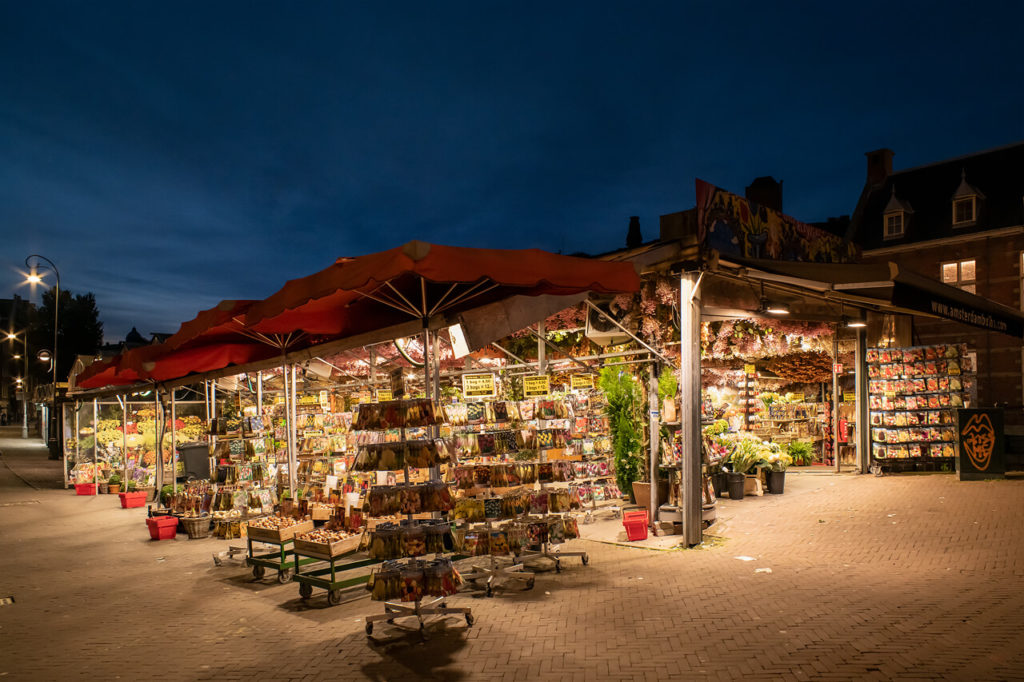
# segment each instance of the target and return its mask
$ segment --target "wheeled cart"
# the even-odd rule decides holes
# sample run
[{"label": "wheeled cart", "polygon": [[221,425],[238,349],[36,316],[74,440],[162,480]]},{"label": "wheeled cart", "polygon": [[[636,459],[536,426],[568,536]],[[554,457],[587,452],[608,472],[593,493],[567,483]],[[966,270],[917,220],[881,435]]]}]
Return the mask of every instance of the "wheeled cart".
[{"label": "wheeled cart", "polygon": [[[343,590],[367,582],[369,575],[351,576],[339,579],[339,574],[344,574],[355,569],[380,563],[378,559],[371,559],[354,551],[334,555],[326,551],[318,551],[302,545],[311,544],[298,541],[296,547],[292,550],[295,557],[296,570],[291,580],[299,583],[299,595],[304,601],[312,597],[314,587],[326,590],[329,605],[336,605],[342,602]],[[302,570],[302,566],[309,566],[308,570]]]}]

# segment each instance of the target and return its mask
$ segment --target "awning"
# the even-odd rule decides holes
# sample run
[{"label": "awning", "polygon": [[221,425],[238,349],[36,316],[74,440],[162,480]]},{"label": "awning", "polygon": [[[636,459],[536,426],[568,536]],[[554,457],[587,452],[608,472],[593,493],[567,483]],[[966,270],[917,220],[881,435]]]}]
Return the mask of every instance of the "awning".
[{"label": "awning", "polygon": [[745,276],[751,280],[786,284],[822,293],[851,305],[869,307],[896,312],[917,313],[950,320],[990,331],[999,332],[1024,339],[1024,314],[1015,309],[923,276],[891,262],[874,264],[828,264],[748,259],[729,257],[727,263],[724,258],[721,264],[745,269]]},{"label": "awning", "polygon": [[354,258],[339,258],[333,265],[315,274],[288,282],[281,290],[249,309],[245,319],[248,328],[263,333],[286,333],[300,330],[310,334],[346,336],[385,327],[411,319],[427,319],[442,313],[453,314],[515,296],[568,296],[586,292],[613,294],[639,291],[640,282],[633,265],[560,255],[535,249],[521,250],[484,249],[444,246],[414,241],[391,250]]}]

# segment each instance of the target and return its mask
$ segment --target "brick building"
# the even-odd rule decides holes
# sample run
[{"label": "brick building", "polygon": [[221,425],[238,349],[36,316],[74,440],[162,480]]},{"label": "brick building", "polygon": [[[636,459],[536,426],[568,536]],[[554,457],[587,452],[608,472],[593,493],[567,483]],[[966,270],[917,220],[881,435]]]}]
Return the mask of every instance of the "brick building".
[{"label": "brick building", "polygon": [[[1017,309],[1024,308],[1022,281],[1024,277],[1024,143],[1020,143],[913,168],[893,171],[893,150],[883,149],[867,153],[867,178],[846,235],[862,247],[864,263],[891,261],[919,273]],[[1024,424],[1024,358],[1020,339],[947,321],[919,317],[898,321],[900,342],[916,344],[965,342],[976,352],[979,404],[1005,406],[1007,424]]]}]

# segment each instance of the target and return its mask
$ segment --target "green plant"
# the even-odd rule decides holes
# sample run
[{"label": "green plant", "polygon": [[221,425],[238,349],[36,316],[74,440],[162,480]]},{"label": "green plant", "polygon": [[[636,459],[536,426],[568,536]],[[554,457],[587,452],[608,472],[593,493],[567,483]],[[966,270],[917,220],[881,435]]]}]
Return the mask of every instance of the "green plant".
[{"label": "green plant", "polygon": [[736,444],[730,459],[730,467],[734,473],[747,473],[764,461],[768,453],[768,445],[755,436],[746,434],[736,440]]},{"label": "green plant", "polygon": [[631,491],[633,482],[643,478],[644,459],[641,454],[642,442],[641,420],[642,394],[640,385],[627,370],[612,366],[602,368],[599,384],[606,397],[605,411],[610,420],[614,457],[616,481],[624,493]]},{"label": "green plant", "polygon": [[805,465],[810,464],[813,460],[813,449],[811,443],[804,441],[791,441],[788,446],[788,454],[791,458],[793,464],[800,465]]},{"label": "green plant", "polygon": [[663,401],[667,397],[674,397],[678,389],[678,379],[674,371],[666,370],[659,375],[658,388],[659,401]]},{"label": "green plant", "polygon": [[769,470],[777,472],[784,471],[793,463],[793,459],[787,452],[783,452],[781,447],[775,443],[770,443],[763,463]]},{"label": "green plant", "polygon": [[108,485],[121,485],[122,479],[120,475],[115,473],[109,477],[108,481]]},{"label": "green plant", "polygon": [[160,497],[161,503],[165,506],[167,506],[173,493],[173,486],[169,484],[162,486],[160,493]]},{"label": "green plant", "polygon": [[126,492],[135,492],[137,488],[137,483],[133,480],[129,480],[126,485]]}]

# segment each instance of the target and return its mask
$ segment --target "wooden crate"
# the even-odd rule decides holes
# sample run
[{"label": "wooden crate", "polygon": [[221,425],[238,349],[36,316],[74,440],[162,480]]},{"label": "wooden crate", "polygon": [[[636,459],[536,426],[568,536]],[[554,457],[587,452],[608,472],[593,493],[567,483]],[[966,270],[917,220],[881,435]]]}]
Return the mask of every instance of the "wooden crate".
[{"label": "wooden crate", "polygon": [[307,520],[282,529],[264,529],[250,526],[247,528],[248,536],[254,540],[261,540],[278,543],[292,539],[295,535],[307,532],[313,530],[313,521]]},{"label": "wooden crate", "polygon": [[358,548],[361,537],[359,534],[333,543],[327,544],[316,543],[298,539],[294,539],[294,547],[297,552],[305,556],[311,556],[319,558],[333,558],[347,553],[353,551]]}]

